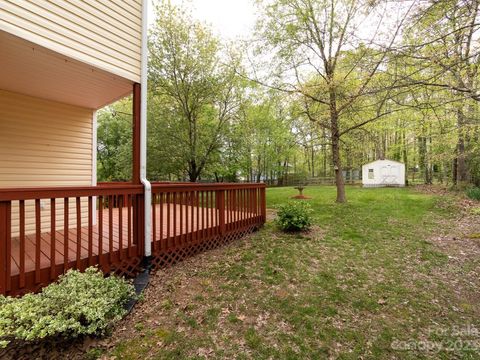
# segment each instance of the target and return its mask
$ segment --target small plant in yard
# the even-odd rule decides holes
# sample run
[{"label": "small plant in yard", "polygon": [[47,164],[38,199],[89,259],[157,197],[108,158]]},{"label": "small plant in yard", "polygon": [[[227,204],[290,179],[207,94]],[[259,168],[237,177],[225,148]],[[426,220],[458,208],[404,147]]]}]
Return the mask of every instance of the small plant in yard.
[{"label": "small plant in yard", "polygon": [[472,187],[468,189],[467,188],[466,193],[467,197],[474,200],[480,201],[480,188],[478,187]]},{"label": "small plant in yard", "polygon": [[46,287],[39,294],[28,294],[20,298],[4,297],[0,295],[0,347],[5,347],[13,340],[30,342],[52,337],[72,338],[84,335],[102,335],[116,321],[122,318],[126,312],[124,306],[135,294],[133,286],[123,279],[115,276],[105,278],[102,272],[92,266],[83,273],[76,270],[70,270],[56,282]]},{"label": "small plant in yard", "polygon": [[310,205],[308,203],[300,201],[291,201],[287,203],[279,206],[278,209],[276,221],[277,225],[284,231],[290,232],[295,231],[299,231],[308,230],[312,224],[311,217],[312,210]]}]

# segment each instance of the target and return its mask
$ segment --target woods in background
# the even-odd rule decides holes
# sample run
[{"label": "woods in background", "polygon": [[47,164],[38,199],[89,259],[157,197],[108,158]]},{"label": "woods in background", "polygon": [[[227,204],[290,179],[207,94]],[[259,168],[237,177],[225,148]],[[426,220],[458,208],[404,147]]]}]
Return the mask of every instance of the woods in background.
[{"label": "woods in background", "polygon": [[[389,158],[406,163],[408,181],[430,183],[436,181],[459,186],[474,183],[480,186],[478,83],[479,51],[479,1],[467,0],[384,2],[353,0],[275,0],[258,2],[259,22],[251,42],[244,44],[226,44],[214,35],[208,26],[194,19],[187,10],[162,1],[158,4],[156,21],[150,33],[148,129],[148,175],[151,180],[190,181],[265,181],[280,185],[290,178],[334,178],[337,185],[337,202],[345,202],[344,174],[368,161],[380,158]],[[128,100],[109,106],[99,113],[98,146],[99,180],[123,180],[129,178],[131,116]]]}]

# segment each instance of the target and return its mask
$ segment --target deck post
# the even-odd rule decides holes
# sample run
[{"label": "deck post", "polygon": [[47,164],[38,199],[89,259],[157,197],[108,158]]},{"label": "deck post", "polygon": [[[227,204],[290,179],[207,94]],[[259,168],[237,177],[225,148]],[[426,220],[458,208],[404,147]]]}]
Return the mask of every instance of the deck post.
[{"label": "deck post", "polygon": [[9,289],[10,277],[10,262],[9,260],[11,256],[10,249],[11,221],[10,222],[11,212],[11,201],[0,201],[0,294],[6,295],[6,294]]},{"label": "deck post", "polygon": [[267,188],[263,187],[260,189],[261,193],[261,213],[262,219],[265,224],[266,220],[266,189]]},{"label": "deck post", "polygon": [[216,193],[216,197],[217,207],[219,214],[219,219],[218,217],[220,236],[224,237],[226,231],[225,216],[225,191],[223,190],[217,190]]}]

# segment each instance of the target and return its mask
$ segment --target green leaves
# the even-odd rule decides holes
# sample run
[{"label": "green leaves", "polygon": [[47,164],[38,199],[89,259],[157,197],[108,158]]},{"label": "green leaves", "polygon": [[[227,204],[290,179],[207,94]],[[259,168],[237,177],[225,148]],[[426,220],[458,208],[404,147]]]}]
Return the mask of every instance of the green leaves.
[{"label": "green leaves", "polygon": [[35,341],[54,336],[73,337],[84,335],[103,334],[112,323],[122,318],[125,313],[124,305],[135,295],[133,286],[121,278],[112,275],[106,279],[97,268],[91,267],[83,273],[76,270],[71,270],[59,278],[58,282],[50,285],[37,294],[28,294],[20,298],[0,297],[0,347],[6,347],[11,340]]},{"label": "green leaves", "polygon": [[276,221],[277,225],[284,231],[290,232],[293,231],[299,231],[308,230],[312,224],[311,214],[312,210],[311,206],[307,203],[303,201],[291,201],[287,203],[279,206],[278,209]]}]

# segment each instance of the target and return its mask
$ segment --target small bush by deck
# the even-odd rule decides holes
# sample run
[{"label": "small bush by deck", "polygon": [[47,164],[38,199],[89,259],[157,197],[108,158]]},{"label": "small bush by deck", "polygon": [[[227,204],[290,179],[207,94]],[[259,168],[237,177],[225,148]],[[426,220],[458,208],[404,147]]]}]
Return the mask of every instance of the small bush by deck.
[{"label": "small bush by deck", "polygon": [[124,305],[135,295],[133,286],[123,279],[115,276],[105,278],[102,272],[92,266],[83,273],[71,269],[56,282],[46,287],[39,294],[28,294],[20,298],[0,297],[0,347],[6,347],[12,341],[31,342],[53,337],[72,338],[84,335],[103,334],[109,326],[124,316],[126,311]]}]

